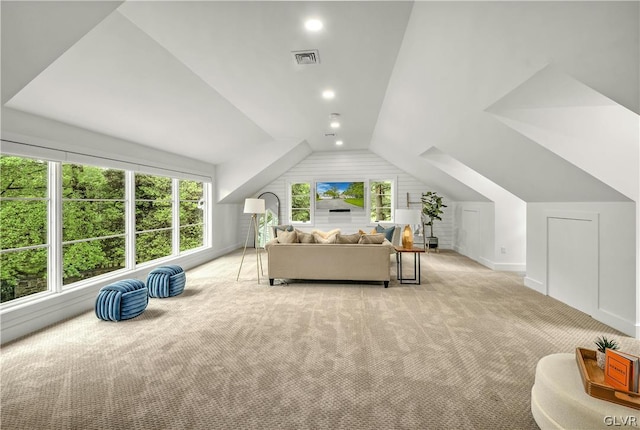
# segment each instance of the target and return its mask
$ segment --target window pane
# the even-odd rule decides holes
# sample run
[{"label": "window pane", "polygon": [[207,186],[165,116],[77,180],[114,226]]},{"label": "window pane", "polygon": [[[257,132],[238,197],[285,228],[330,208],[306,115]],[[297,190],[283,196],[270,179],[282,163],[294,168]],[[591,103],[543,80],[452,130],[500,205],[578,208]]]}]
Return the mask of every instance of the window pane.
[{"label": "window pane", "polygon": [[180,200],[193,200],[197,201],[201,199],[203,195],[203,184],[202,182],[186,180],[180,180],[180,190],[179,188],[180,196]]},{"label": "window pane", "polygon": [[391,209],[389,208],[379,208],[371,211],[371,220],[374,221],[391,221]]},{"label": "window pane", "polygon": [[172,249],[171,230],[164,230],[160,231],[136,234],[136,263],[141,263],[163,257],[171,255]]},{"label": "window pane", "polygon": [[47,290],[47,248],[41,248],[0,254],[0,301],[5,302]]},{"label": "window pane", "polygon": [[203,238],[203,227],[204,226],[200,225],[184,227],[180,228],[180,251],[183,251],[196,248],[204,245]]},{"label": "window pane", "polygon": [[125,195],[125,172],[121,170],[108,169],[92,166],[72,164],[62,164],[63,199],[118,199],[123,200]]},{"label": "window pane", "polygon": [[85,279],[101,275],[113,271],[121,269],[125,267],[125,237],[118,237],[116,238],[100,239],[84,242],[69,244],[63,246],[63,284],[65,285]]},{"label": "window pane", "polygon": [[48,171],[48,163],[43,161],[19,157],[1,155],[0,158],[0,196],[3,198],[20,197],[35,198],[46,198],[48,193],[47,185]]},{"label": "window pane", "polygon": [[63,201],[63,241],[67,241],[120,234],[125,233],[125,207],[124,202],[105,202],[83,201]]},{"label": "window pane", "polygon": [[136,200],[146,200],[171,199],[172,186],[172,182],[171,178],[135,173],[135,196]]},{"label": "window pane", "polygon": [[309,222],[310,220],[310,211],[306,209],[292,209],[292,221],[301,222]]},{"label": "window pane", "polygon": [[291,185],[291,191],[292,195],[310,195],[310,184],[308,183],[297,183]]},{"label": "window pane", "polygon": [[203,222],[203,211],[198,208],[198,204],[194,202],[180,202],[180,225],[195,224],[199,224]]},{"label": "window pane", "polygon": [[136,202],[136,231],[140,231],[164,228],[171,227],[172,223],[172,208],[171,203],[163,202],[154,202],[144,201],[142,202]]},{"label": "window pane", "polygon": [[308,196],[292,196],[292,208],[310,208],[310,196],[306,195]]},{"label": "window pane", "polygon": [[2,249],[8,249],[36,245],[47,244],[47,201],[30,201],[12,200],[10,201],[0,201],[0,245]]}]

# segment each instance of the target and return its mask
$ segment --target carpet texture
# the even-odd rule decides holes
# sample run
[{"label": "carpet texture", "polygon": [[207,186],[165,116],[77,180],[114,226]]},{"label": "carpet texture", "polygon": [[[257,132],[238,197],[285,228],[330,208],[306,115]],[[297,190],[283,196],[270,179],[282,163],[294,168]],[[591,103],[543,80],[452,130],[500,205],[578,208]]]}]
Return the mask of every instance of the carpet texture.
[{"label": "carpet texture", "polygon": [[530,412],[530,395],[537,360],[550,353],[573,352],[576,346],[592,348],[595,337],[603,334],[617,338],[627,352],[640,354],[640,343],[549,297],[545,297],[523,286],[522,278],[516,274],[491,271],[453,252],[422,254],[422,285],[400,285],[395,279],[395,263],[391,263],[393,276],[388,290],[379,284],[293,282],[269,287],[266,279],[257,286],[255,263],[246,258],[239,283],[235,281],[241,253],[235,252],[187,272],[187,287],[182,295],[165,299],[151,299],[146,311],[140,317],[120,322],[101,322],[92,311],[3,346],[1,357],[1,429],[415,429],[537,429]]}]

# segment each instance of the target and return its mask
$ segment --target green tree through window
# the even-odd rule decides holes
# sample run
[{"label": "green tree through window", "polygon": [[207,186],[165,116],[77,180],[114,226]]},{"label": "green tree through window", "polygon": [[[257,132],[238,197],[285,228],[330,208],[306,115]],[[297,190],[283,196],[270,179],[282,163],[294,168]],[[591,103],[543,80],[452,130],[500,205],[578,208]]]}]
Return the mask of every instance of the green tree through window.
[{"label": "green tree through window", "polygon": [[392,203],[393,199],[392,192],[392,181],[370,181],[371,204],[370,219],[373,222],[392,221]]},{"label": "green tree through window", "polygon": [[311,219],[311,190],[310,183],[291,183],[291,222],[308,223]]}]

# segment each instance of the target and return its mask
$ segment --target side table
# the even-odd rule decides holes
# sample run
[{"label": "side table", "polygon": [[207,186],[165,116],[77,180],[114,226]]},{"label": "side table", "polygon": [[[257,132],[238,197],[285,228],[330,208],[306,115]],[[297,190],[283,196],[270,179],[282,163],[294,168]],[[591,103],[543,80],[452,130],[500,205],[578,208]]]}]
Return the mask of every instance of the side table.
[{"label": "side table", "polygon": [[[396,251],[397,273],[397,278],[401,284],[420,284],[421,282],[420,277],[421,273],[420,262],[420,253],[424,253],[426,249],[420,248],[404,248],[400,246],[394,246]],[[414,276],[410,278],[403,277],[402,270],[402,253],[413,253],[414,259]]]}]

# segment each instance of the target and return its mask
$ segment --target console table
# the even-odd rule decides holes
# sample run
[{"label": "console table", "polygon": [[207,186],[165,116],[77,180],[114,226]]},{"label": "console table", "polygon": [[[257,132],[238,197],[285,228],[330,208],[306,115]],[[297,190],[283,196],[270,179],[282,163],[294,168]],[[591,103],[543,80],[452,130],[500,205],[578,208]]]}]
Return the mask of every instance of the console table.
[{"label": "console table", "polygon": [[[420,253],[424,253],[426,249],[420,248],[404,248],[400,246],[394,246],[396,251],[397,273],[397,278],[401,284],[421,284],[420,277],[421,273],[420,264]],[[402,253],[412,253],[414,257],[414,276],[410,278],[403,277],[402,268]]]}]

